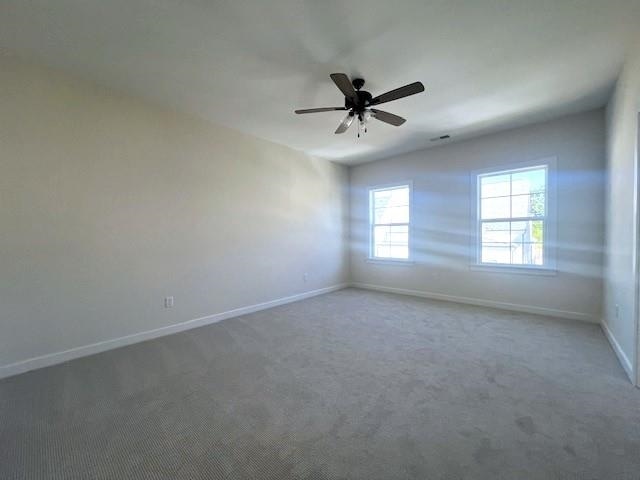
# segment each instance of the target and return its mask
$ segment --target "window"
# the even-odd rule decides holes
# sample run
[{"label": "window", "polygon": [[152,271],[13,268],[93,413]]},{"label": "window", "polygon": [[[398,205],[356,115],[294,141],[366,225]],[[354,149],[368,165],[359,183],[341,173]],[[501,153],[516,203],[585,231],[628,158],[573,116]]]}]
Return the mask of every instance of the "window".
[{"label": "window", "polygon": [[380,188],[370,189],[370,258],[375,259],[409,261],[410,202],[410,185],[406,184]]},{"label": "window", "polygon": [[541,268],[551,266],[550,250],[548,244],[550,223],[548,214],[549,206],[549,165],[535,165],[518,169],[478,174],[477,179],[477,263],[483,265],[505,265]]}]

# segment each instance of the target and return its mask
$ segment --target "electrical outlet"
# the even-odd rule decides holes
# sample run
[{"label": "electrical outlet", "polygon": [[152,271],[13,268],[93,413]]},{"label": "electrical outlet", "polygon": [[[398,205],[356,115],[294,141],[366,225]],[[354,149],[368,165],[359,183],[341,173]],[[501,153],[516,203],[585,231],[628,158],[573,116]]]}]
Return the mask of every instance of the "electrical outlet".
[{"label": "electrical outlet", "polygon": [[168,296],[170,297],[165,297],[164,302],[164,307],[167,308],[172,308],[174,305],[174,297],[172,296]]},{"label": "electrical outlet", "polygon": [[618,319],[619,317],[619,306],[617,303],[615,306],[615,318]]},{"label": "electrical outlet", "polygon": [[308,273],[304,273],[303,276],[303,281],[306,283],[308,279]]}]

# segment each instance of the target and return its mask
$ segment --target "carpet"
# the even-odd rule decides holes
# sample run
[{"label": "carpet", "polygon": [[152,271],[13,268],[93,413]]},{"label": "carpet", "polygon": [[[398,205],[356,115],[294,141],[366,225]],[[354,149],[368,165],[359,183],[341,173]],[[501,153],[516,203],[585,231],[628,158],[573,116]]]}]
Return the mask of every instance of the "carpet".
[{"label": "carpet", "polygon": [[541,479],[639,480],[640,476],[640,391],[629,383],[598,325],[355,289],[347,289],[5,379],[0,382],[0,478],[5,479],[417,479]]}]

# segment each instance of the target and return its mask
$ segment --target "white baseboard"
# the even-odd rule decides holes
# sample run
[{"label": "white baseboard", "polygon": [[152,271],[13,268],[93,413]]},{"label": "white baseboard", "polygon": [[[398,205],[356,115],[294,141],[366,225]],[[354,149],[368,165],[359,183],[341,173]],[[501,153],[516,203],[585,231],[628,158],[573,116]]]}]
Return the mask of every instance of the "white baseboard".
[{"label": "white baseboard", "polygon": [[63,351],[40,356],[5,365],[0,367],[0,379],[8,377],[75,359],[136,343],[219,322],[226,319],[259,311],[342,289],[350,286],[345,283],[302,293],[265,302],[231,310],[143,332],[78,347]]},{"label": "white baseboard", "polygon": [[603,318],[600,323],[602,329],[611,346],[619,360],[620,363],[630,379],[633,384],[634,382],[633,368],[631,362],[622,349],[620,345],[609,328],[607,323]]},{"label": "white baseboard", "polygon": [[350,284],[353,287],[384,292],[406,295],[458,303],[488,307],[512,311],[577,320],[593,323],[598,323],[598,319],[585,313],[568,311],[528,305],[515,304],[475,298],[450,295],[432,292],[396,288],[355,282]]}]

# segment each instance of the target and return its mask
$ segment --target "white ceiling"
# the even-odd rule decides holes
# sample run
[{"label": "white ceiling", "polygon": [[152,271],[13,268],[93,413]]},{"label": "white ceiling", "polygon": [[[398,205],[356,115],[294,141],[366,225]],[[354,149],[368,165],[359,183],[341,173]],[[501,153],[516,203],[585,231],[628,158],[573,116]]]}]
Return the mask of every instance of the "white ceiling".
[{"label": "white ceiling", "polygon": [[[0,4],[0,49],[24,58],[67,70],[76,75],[324,158],[352,164],[435,145],[429,138],[446,133],[460,139],[601,106],[606,102],[640,16],[640,0],[337,0],[227,0],[3,0]],[[354,128],[342,136],[333,133],[343,116],[343,111],[299,116],[292,114],[295,108],[342,105],[343,97],[328,77],[333,71],[366,78],[366,89],[375,95],[419,79],[428,87],[425,93],[383,105],[385,109],[409,119],[399,129],[373,120],[366,136],[356,140]]]}]

